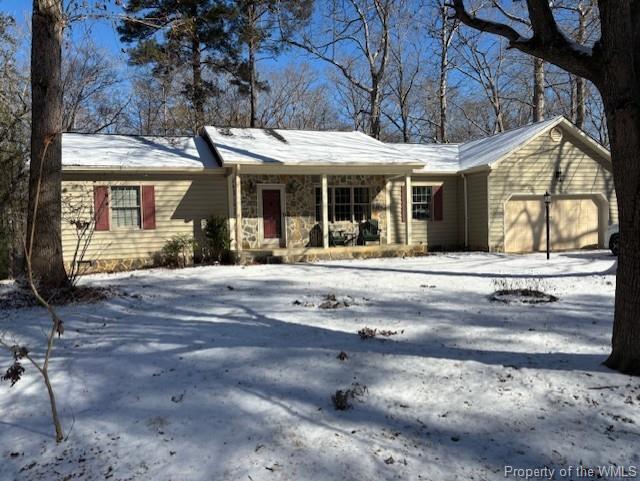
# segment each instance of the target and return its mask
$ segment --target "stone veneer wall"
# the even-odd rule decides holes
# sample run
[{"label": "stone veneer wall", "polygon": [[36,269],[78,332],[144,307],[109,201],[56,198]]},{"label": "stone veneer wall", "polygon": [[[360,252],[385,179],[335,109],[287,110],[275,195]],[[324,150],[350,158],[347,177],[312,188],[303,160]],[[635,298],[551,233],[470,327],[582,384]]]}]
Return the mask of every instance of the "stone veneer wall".
[{"label": "stone veneer wall", "polygon": [[[281,184],[285,186],[285,215],[287,247],[293,248],[316,246],[310,239],[310,233],[318,224],[315,218],[315,187],[320,185],[321,179],[320,175],[241,175],[243,248],[255,249],[260,248],[257,189],[259,184]],[[386,243],[386,200],[385,189],[386,181],[384,176],[348,175],[350,176],[328,176],[328,186],[367,186],[371,188],[371,200],[372,218],[378,220],[382,235],[381,243]],[[352,232],[357,232],[357,225],[350,222],[338,222],[331,225]]]}]

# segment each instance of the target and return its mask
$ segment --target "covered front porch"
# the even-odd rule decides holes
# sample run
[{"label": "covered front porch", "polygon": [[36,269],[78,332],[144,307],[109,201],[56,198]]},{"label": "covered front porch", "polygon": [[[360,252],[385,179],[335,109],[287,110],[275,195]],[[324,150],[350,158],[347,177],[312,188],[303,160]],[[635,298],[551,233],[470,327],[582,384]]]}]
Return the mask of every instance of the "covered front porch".
[{"label": "covered front porch", "polygon": [[[412,246],[411,222],[403,223],[405,244],[391,244],[389,231],[393,215],[411,218],[412,209],[411,166],[372,166],[353,168],[333,167],[329,173],[327,168],[313,167],[253,166],[237,165],[228,177],[230,210],[229,214],[232,246],[241,258],[265,259],[269,258],[292,259],[371,257],[386,255],[406,255],[408,246]],[[403,180],[404,186],[402,212],[391,206],[391,182],[395,180]]]}]

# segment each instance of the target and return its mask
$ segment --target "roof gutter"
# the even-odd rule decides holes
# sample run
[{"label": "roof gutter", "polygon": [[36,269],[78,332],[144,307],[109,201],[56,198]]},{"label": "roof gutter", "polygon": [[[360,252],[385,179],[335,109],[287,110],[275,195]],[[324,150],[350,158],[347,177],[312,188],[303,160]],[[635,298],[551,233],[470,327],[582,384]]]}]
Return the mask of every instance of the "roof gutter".
[{"label": "roof gutter", "polygon": [[100,166],[89,167],[83,166],[62,166],[62,173],[90,173],[94,174],[105,173],[118,173],[135,174],[139,173],[144,174],[169,174],[173,173],[204,174],[223,174],[225,169],[219,168],[193,167],[184,167],[180,168],[172,167],[144,167]]}]

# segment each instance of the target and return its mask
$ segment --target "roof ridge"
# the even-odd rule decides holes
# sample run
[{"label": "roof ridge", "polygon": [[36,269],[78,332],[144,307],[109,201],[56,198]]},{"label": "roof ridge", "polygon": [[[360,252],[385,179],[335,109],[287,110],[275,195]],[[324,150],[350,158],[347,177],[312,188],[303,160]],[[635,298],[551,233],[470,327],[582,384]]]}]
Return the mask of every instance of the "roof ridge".
[{"label": "roof ridge", "polygon": [[290,132],[292,131],[301,132],[328,133],[347,133],[345,134],[354,133],[364,133],[360,131],[354,130],[337,130],[301,129],[293,128],[271,127],[247,127],[224,125],[205,125],[204,128],[223,129],[251,130],[256,131],[261,131],[270,130]]},{"label": "roof ridge", "polygon": [[199,134],[185,135],[167,135],[145,134],[125,134],[121,133],[99,132],[62,132],[62,135],[66,135],[101,136],[115,136],[133,138],[157,138],[164,139],[187,138],[192,138],[203,137]]}]

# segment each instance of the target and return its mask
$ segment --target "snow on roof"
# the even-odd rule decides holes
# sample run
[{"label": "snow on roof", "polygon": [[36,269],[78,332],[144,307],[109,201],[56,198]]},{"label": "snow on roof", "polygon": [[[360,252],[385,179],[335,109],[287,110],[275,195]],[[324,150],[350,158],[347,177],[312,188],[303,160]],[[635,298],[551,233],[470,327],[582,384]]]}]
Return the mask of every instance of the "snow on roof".
[{"label": "snow on roof", "polygon": [[315,131],[267,129],[204,127],[206,132],[224,163],[239,164],[260,164],[275,165],[279,164],[300,165],[335,165],[420,164],[420,160],[409,158],[403,153],[361,132]]},{"label": "snow on roof", "polygon": [[389,144],[398,150],[413,158],[420,159],[424,162],[425,166],[419,171],[439,173],[455,173],[460,170],[459,163],[459,144],[415,144],[400,143],[396,144]]},{"label": "snow on roof", "polygon": [[62,138],[62,163],[64,167],[104,168],[139,169],[212,169],[219,168],[218,164],[205,139],[201,137],[154,137],[96,134],[63,133]]},{"label": "snow on roof", "polygon": [[202,137],[153,137],[95,134],[64,133],[62,137],[62,162],[64,167],[106,169],[215,169],[220,167],[210,146],[212,143],[223,163],[237,164],[294,165],[405,165],[418,167],[421,173],[455,173],[478,167],[489,166],[516,150],[530,139],[562,122],[569,124],[564,117],[556,117],[546,121],[532,124],[488,137],[460,144],[385,144],[360,132],[316,131],[266,129],[205,127],[205,134],[211,142]]},{"label": "snow on roof", "polygon": [[466,170],[474,167],[483,166],[489,166],[520,147],[530,139],[561,122],[565,117],[559,116],[548,120],[528,125],[491,136],[468,142],[461,144],[459,148],[459,156],[460,170]]},{"label": "snow on roof", "polygon": [[389,144],[414,158],[420,159],[426,165],[418,172],[425,173],[454,173],[471,169],[476,167],[489,166],[516,150],[530,139],[561,122],[565,117],[559,116],[546,121],[535,123],[480,139],[460,144]]}]

